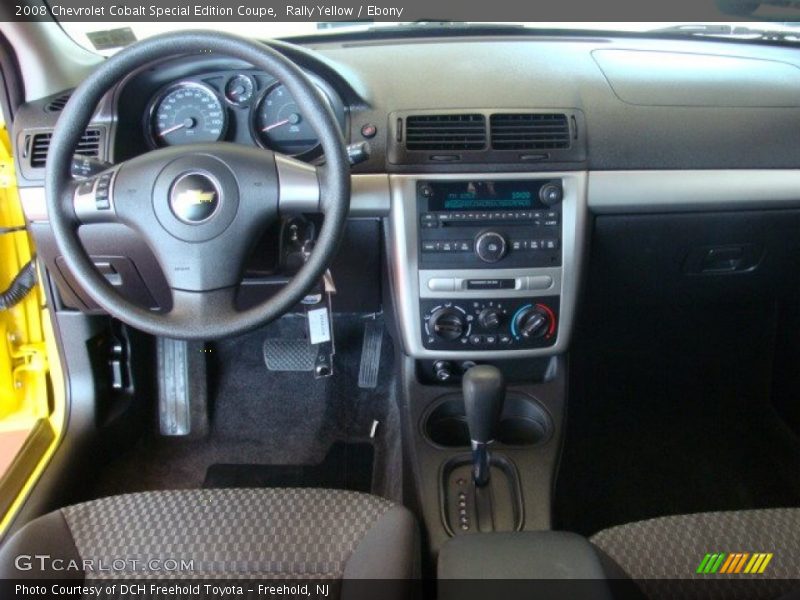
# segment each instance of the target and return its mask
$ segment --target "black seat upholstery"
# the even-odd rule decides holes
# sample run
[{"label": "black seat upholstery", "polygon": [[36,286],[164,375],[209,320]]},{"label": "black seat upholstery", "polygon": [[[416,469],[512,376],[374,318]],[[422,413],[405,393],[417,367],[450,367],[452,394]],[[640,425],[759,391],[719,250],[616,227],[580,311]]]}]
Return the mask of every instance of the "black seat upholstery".
[{"label": "black seat upholstery", "polygon": [[[293,488],[287,489],[212,489],[148,492],[110,497],[64,508],[28,523],[0,549],[0,578],[36,577],[131,578],[296,579],[403,579],[415,576],[418,543],[416,525],[409,511],[384,499],[361,493],[338,490]],[[84,565],[80,570],[50,570],[18,571],[15,556],[47,554]],[[112,571],[98,571],[101,564]],[[123,569],[120,559],[129,563]],[[148,560],[160,561],[149,566]]]},{"label": "black seat upholstery", "polygon": [[[800,508],[781,508],[692,514],[657,518],[610,528],[595,534],[590,540],[600,552],[611,575],[633,579],[646,598],[691,597],[718,598],[776,598],[796,593],[800,579]],[[706,569],[711,558],[700,568],[707,554],[713,555],[718,567]],[[757,555],[771,555],[762,572],[753,573],[753,567],[763,565],[767,557]]]}]

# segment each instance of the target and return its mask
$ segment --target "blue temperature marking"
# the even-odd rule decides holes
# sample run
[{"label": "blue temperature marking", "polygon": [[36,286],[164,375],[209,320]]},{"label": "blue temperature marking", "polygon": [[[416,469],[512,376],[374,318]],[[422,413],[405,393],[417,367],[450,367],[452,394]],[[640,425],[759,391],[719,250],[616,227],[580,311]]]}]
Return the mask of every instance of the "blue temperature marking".
[{"label": "blue temperature marking", "polygon": [[517,338],[519,337],[516,330],[516,318],[522,311],[533,307],[532,303],[519,308],[515,313],[512,319],[511,326],[511,332],[514,337]]}]

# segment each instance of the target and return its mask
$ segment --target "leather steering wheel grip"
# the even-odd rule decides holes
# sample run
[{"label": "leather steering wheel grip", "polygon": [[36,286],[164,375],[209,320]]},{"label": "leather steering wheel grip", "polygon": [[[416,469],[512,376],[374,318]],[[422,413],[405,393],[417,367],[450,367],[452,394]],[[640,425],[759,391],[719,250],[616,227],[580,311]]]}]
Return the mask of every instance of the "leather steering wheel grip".
[{"label": "leather steering wheel grip", "polygon": [[[350,196],[349,165],[342,133],[333,112],[316,87],[297,65],[267,45],[234,35],[211,31],[194,30],[160,35],[139,42],[124,49],[107,60],[76,88],[62,112],[51,139],[45,177],[48,214],[55,241],[66,264],[78,283],[99,306],[118,319],[147,333],[181,339],[211,339],[238,334],[272,321],[290,310],[318,281],[334,256],[346,223]],[[320,207],[325,216],[315,247],[304,266],[279,292],[262,303],[245,311],[237,311],[227,305],[234,296],[217,290],[197,291],[187,307],[200,307],[187,315],[186,311],[155,312],[135,305],[120,295],[95,268],[80,241],[72,193],[75,187],[70,171],[73,152],[104,95],[131,72],[166,57],[198,53],[209,52],[242,60],[280,80],[294,97],[318,136],[325,155],[325,166],[317,170],[320,190]],[[189,293],[173,289],[173,303],[177,306],[176,296]]]}]

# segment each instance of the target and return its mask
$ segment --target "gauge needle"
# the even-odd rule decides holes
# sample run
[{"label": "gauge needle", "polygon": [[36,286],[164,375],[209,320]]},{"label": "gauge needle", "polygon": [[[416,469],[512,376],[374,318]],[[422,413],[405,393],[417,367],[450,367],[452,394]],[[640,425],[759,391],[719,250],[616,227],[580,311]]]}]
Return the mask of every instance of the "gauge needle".
[{"label": "gauge needle", "polygon": [[191,118],[187,118],[181,123],[173,126],[163,131],[159,132],[159,138],[167,135],[182,128],[192,128],[195,124],[195,120]]},{"label": "gauge needle", "polygon": [[260,131],[264,132],[267,132],[271,130],[286,124],[290,123],[290,119],[287,118],[277,122],[269,125],[265,127]]},{"label": "gauge needle", "polygon": [[168,135],[168,134],[178,130],[187,126],[186,125],[185,123],[180,123],[158,133],[160,134],[157,134],[161,137]]}]

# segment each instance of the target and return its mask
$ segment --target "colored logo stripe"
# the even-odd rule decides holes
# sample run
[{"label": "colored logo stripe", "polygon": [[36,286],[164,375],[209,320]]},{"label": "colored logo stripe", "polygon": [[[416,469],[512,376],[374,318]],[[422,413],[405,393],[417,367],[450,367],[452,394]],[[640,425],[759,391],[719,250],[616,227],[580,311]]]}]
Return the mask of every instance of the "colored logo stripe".
[{"label": "colored logo stripe", "polygon": [[704,559],[701,562],[696,572],[704,574],[716,573],[726,555],[725,553],[718,553],[710,554],[711,553],[705,555]]},{"label": "colored logo stripe", "polygon": [[726,574],[740,573],[744,566],[745,562],[749,557],[749,553],[733,553],[728,561],[723,566],[719,573]]},{"label": "colored logo stripe", "polygon": [[760,574],[765,572],[767,566],[773,557],[773,553],[757,553],[735,552],[733,553],[707,553],[697,568],[696,573],[701,574]]}]

